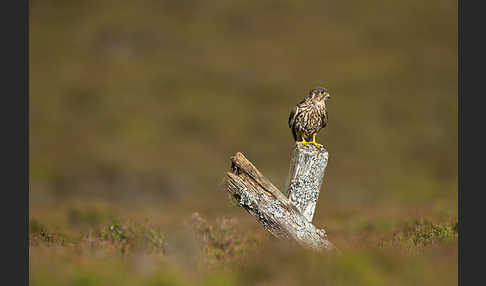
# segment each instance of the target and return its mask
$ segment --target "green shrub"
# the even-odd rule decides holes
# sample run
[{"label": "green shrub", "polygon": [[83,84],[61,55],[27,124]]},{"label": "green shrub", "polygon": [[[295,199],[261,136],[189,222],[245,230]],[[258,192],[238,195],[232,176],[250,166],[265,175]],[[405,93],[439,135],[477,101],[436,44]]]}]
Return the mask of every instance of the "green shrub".
[{"label": "green shrub", "polygon": [[149,253],[155,253],[164,254],[166,250],[166,241],[165,237],[159,228],[131,222],[121,223],[118,221],[113,221],[113,223],[105,227],[101,230],[100,235],[102,240],[109,241],[115,244],[119,244],[123,255],[129,250],[133,250]]}]

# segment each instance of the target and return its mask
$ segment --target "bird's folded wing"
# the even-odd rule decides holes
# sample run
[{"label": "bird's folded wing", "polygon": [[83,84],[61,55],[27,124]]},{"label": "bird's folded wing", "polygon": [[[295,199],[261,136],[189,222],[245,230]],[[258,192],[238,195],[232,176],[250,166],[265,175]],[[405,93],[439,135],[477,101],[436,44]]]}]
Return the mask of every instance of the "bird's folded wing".
[{"label": "bird's folded wing", "polygon": [[324,109],[324,111],[322,117],[321,124],[321,128],[324,128],[327,124],[328,118],[328,114],[327,109]]},{"label": "bird's folded wing", "polygon": [[289,122],[289,128],[292,128],[293,125],[297,114],[298,112],[298,108],[296,105],[291,111],[289,118],[288,124]]}]

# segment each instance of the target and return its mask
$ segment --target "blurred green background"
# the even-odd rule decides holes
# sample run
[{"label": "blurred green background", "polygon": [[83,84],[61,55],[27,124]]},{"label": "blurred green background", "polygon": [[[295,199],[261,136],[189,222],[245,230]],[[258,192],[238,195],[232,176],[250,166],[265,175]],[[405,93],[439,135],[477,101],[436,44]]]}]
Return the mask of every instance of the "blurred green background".
[{"label": "blurred green background", "polygon": [[[454,224],[457,220],[457,60],[457,1],[399,1],[242,1],[152,0],[130,1],[93,0],[77,1],[44,0],[30,2],[30,204],[31,232],[48,229],[76,246],[90,232],[108,223],[112,219],[143,220],[149,218],[168,236],[195,211],[212,221],[224,216],[238,219],[237,233],[261,235],[261,242],[274,258],[265,257],[270,264],[281,262],[281,251],[249,215],[229,203],[222,185],[232,154],[240,150],[278,187],[282,188],[287,175],[293,142],[287,123],[290,110],[315,86],[327,87],[334,95],[328,103],[329,124],[316,138],[329,150],[329,162],[314,221],[317,227],[326,227],[330,239],[346,252],[344,258],[323,260],[305,252],[287,254],[296,263],[284,264],[279,271],[296,274],[283,279],[272,267],[248,272],[256,281],[245,281],[238,267],[213,274],[195,274],[190,283],[183,279],[187,273],[172,274],[175,278],[164,284],[155,278],[153,286],[187,283],[214,285],[259,284],[258,275],[268,278],[265,285],[296,285],[301,271],[289,272],[297,264],[307,270],[306,279],[321,272],[320,264],[338,277],[326,282],[330,285],[410,285],[418,281],[454,285],[457,280],[457,241],[438,243],[417,255],[395,256],[396,246],[383,254],[380,246],[418,220],[433,226]],[[60,273],[71,273],[58,285],[97,285],[96,275],[106,275],[97,267],[98,257],[79,255],[92,262],[94,275],[76,262],[62,263],[62,258],[47,247],[51,263],[59,262]],[[31,283],[53,285],[52,271],[42,266],[46,261],[44,247],[31,245]],[[106,272],[120,280],[124,268],[114,261]],[[134,274],[130,283],[145,283]],[[416,269],[400,270],[411,263],[418,265]],[[439,274],[445,281],[433,280]]]}]

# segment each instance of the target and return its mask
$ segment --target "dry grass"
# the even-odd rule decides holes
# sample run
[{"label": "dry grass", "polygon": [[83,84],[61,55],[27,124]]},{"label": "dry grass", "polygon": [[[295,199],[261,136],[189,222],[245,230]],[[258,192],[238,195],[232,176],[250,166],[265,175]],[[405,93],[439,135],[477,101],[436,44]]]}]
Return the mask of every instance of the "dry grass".
[{"label": "dry grass", "polygon": [[[128,285],[132,283],[139,285],[299,285],[313,281],[322,281],[323,285],[407,285],[421,283],[428,285],[455,285],[457,280],[457,222],[446,219],[437,223],[427,218],[415,219],[410,218],[396,224],[374,223],[364,221],[353,226],[343,226],[330,232],[329,237],[337,244],[341,251],[333,254],[317,254],[301,248],[295,244],[278,241],[265,232],[251,217],[240,210],[244,216],[229,218],[219,217],[212,219],[204,218],[198,212],[183,218],[173,218],[171,223],[164,222],[156,223],[157,218],[136,221],[99,219],[107,222],[83,231],[76,224],[60,227],[73,233],[74,228],[80,230],[79,237],[53,231],[36,220],[31,220],[31,284],[36,285]],[[337,213],[328,219],[342,221]],[[351,214],[348,219],[356,221],[356,217]],[[51,269],[56,268],[56,275]]]}]

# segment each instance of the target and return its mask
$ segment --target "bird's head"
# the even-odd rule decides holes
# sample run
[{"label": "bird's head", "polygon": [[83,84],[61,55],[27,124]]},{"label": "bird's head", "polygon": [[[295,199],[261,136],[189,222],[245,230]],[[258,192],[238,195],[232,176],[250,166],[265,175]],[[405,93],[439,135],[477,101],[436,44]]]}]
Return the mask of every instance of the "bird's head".
[{"label": "bird's head", "polygon": [[330,92],[326,89],[321,87],[317,87],[310,90],[309,95],[308,97],[312,99],[317,101],[321,101],[323,100],[325,101],[331,97]]}]

